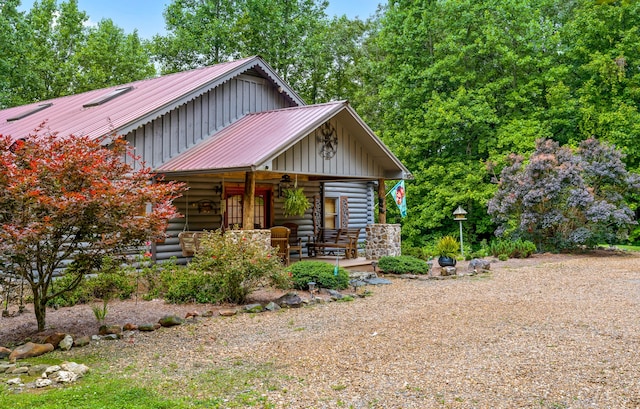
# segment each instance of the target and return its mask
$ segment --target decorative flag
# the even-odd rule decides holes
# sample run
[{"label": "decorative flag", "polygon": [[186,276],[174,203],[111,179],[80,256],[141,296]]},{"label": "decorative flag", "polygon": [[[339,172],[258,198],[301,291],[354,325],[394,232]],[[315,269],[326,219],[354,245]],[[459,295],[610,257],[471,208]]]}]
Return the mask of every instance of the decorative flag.
[{"label": "decorative flag", "polygon": [[398,207],[402,218],[406,217],[407,213],[406,200],[406,193],[405,189],[404,180],[400,180],[391,190],[390,193],[394,201]]}]

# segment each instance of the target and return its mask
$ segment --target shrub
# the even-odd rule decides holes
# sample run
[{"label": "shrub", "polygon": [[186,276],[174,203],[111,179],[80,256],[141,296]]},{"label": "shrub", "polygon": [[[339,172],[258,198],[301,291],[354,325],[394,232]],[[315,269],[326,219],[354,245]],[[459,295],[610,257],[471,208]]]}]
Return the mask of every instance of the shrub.
[{"label": "shrub", "polygon": [[167,279],[167,289],[164,297],[167,302],[172,303],[216,303],[222,301],[220,291],[218,280],[211,274],[205,272],[185,268],[181,269],[176,269],[171,272],[171,281],[168,275],[163,275],[163,281]]},{"label": "shrub", "polygon": [[412,256],[384,256],[379,259],[378,264],[379,269],[385,273],[400,274],[405,274],[409,273],[414,274],[429,274],[429,265],[425,261]]},{"label": "shrub", "polygon": [[[63,293],[49,301],[46,305],[53,306],[70,306],[92,302],[97,299],[106,300],[117,298],[124,300],[130,298],[135,290],[135,277],[126,270],[119,267],[115,261],[109,258],[105,258],[102,262],[101,268],[97,275],[93,276],[86,276],[82,278],[80,284],[72,290]],[[68,273],[55,279],[50,290],[51,294],[62,288],[67,288],[72,281],[76,279],[76,274]]]},{"label": "shrub", "polygon": [[335,266],[329,263],[320,261],[299,261],[288,268],[292,275],[294,288],[304,290],[308,289],[308,282],[315,282],[318,287],[332,289],[344,289],[348,287],[349,283],[349,274],[344,268],[340,267],[335,272]]},{"label": "shrub", "polygon": [[508,240],[498,239],[491,242],[489,246],[489,253],[494,256],[497,257],[504,255],[510,258],[527,258],[536,251],[536,246],[530,241],[518,239],[514,241]]},{"label": "shrub", "polygon": [[[217,302],[243,303],[246,299],[247,295],[253,291],[261,284],[278,275],[277,272],[283,269],[280,259],[275,254],[273,249],[256,240],[251,240],[246,237],[237,238],[236,236],[217,231],[207,233],[201,240],[201,249],[194,257],[188,267],[195,272],[196,276],[213,294],[204,298],[213,299]],[[191,287],[194,291],[201,293],[200,289]]]}]

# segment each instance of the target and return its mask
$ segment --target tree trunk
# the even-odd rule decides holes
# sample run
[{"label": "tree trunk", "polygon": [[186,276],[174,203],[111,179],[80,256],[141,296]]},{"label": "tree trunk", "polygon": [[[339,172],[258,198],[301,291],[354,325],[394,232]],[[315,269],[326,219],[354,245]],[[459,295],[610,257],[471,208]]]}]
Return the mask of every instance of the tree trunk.
[{"label": "tree trunk", "polygon": [[32,287],[33,292],[34,312],[36,317],[38,332],[41,332],[45,330],[46,318],[46,307],[47,299],[41,296],[40,292],[41,288],[38,287],[34,288]]}]

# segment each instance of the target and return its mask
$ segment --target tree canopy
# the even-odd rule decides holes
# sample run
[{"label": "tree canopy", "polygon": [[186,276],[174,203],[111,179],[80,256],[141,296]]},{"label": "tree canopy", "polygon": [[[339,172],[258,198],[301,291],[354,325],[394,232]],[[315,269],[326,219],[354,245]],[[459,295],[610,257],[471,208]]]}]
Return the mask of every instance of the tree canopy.
[{"label": "tree canopy", "polygon": [[[142,167],[137,171],[123,160],[125,156],[133,156],[131,150],[122,139],[116,139],[108,148],[103,146],[103,141],[72,135],[62,137],[41,131],[20,140],[0,135],[0,245],[0,262],[5,273],[10,272],[25,279],[31,287],[39,331],[44,329],[47,301],[77,286],[85,275],[97,273],[104,256],[117,257],[149,241],[164,237],[167,220],[177,216],[171,201],[181,193],[182,185],[174,182],[150,183],[155,178],[148,167]],[[68,286],[50,292],[54,275],[71,275]]]}]

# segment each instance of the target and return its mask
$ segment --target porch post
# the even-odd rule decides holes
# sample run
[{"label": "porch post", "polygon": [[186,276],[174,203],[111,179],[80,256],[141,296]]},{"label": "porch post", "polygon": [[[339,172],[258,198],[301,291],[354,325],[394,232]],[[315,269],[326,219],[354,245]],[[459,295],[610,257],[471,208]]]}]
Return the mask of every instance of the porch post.
[{"label": "porch post", "polygon": [[386,204],[385,179],[378,179],[378,203],[379,217],[378,224],[386,224]]},{"label": "porch post", "polygon": [[245,230],[250,230],[254,229],[254,213],[255,191],[255,186],[256,180],[254,172],[247,172],[245,175],[245,188],[243,196],[243,224],[242,228]]}]

